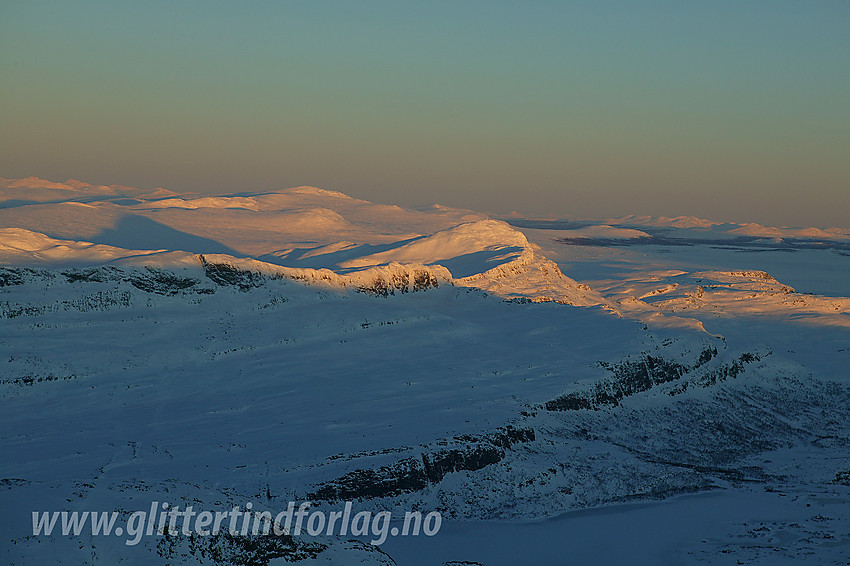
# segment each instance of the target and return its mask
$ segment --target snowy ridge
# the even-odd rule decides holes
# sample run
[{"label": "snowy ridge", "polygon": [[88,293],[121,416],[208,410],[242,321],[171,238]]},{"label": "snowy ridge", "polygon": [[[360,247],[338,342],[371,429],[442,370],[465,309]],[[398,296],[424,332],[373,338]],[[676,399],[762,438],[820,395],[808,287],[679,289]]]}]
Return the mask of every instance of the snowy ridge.
[{"label": "snowy ridge", "polygon": [[618,228],[605,224],[593,225],[569,230],[568,234],[569,238],[595,240],[593,239],[612,240],[626,240],[652,237],[648,233],[640,230],[625,228]]},{"label": "snowy ridge", "polygon": [[[426,237],[417,239],[393,249],[344,262],[339,265],[345,268],[354,268],[394,261],[411,261],[423,263],[437,263],[448,260],[455,261],[459,258],[471,257],[470,265],[457,268],[476,269],[481,262],[500,260],[511,255],[517,255],[530,246],[525,236],[505,223],[497,220],[480,220],[439,231]],[[475,254],[484,257],[476,261]]]},{"label": "snowy ridge", "polygon": [[326,268],[302,268],[281,266],[249,258],[239,258],[224,254],[194,254],[161,250],[129,250],[93,243],[54,239],[42,234],[18,228],[0,229],[0,262],[7,265],[52,266],[93,266],[104,264],[164,268],[186,266],[197,262],[251,274],[296,280],[308,284],[318,284],[329,288],[367,290],[383,296],[396,290],[402,292],[423,290],[443,284],[479,288],[507,298],[526,297],[536,300],[553,300],[583,306],[602,304],[603,300],[588,287],[577,283],[563,275],[554,263],[536,257],[530,248],[523,249],[519,256],[504,264],[472,277],[455,279],[447,268],[435,262],[425,265],[421,263],[392,261],[369,265],[358,270],[339,273]]},{"label": "snowy ridge", "polygon": [[10,179],[0,178],[0,208],[11,206],[17,206],[23,203],[32,203],[75,200],[101,199],[119,197],[135,197],[151,199],[175,196],[173,192],[162,189],[145,190],[119,185],[94,185],[77,180],[71,179],[64,182],[52,182],[36,177],[29,177],[21,179]]},{"label": "snowy ridge", "polygon": [[[615,532],[625,558],[607,563],[713,564],[724,557],[765,565],[845,563],[850,542],[850,373],[850,294],[842,291],[849,265],[839,237],[826,244],[756,237],[762,229],[683,218],[615,222],[511,225],[478,213],[439,206],[418,210],[375,204],[312,187],[217,196],[160,194],[31,179],[6,182],[0,225],[0,463],[0,556],[9,564],[167,563],[203,566],[284,564],[561,564],[570,560],[594,563]],[[349,537],[151,536],[129,549],[121,536],[32,537],[31,509],[117,510],[121,520],[156,501],[218,512],[247,504],[275,513],[309,498],[319,510],[336,511],[349,499],[356,510],[439,511],[446,519],[439,537],[390,537],[380,549]],[[637,543],[653,549],[645,555],[633,551]]]},{"label": "snowy ridge", "polygon": [[486,272],[455,280],[455,285],[475,287],[503,296],[518,298],[526,297],[535,301],[554,301],[579,306],[609,305],[607,301],[598,293],[586,285],[579,283],[563,274],[555,263],[537,254],[530,248],[525,248],[518,257],[509,262],[492,268]]},{"label": "snowy ridge", "polygon": [[560,238],[571,242],[592,245],[603,245],[607,242],[617,240],[634,240],[634,244],[654,244],[691,245],[701,242],[714,242],[722,244],[781,243],[793,244],[834,243],[846,246],[850,240],[850,227],[774,227],[753,223],[720,222],[693,217],[671,217],[629,216],[599,220],[593,219],[579,219],[549,220],[527,219],[513,216],[505,219],[512,225],[529,229],[558,230]]},{"label": "snowy ridge", "polygon": [[805,238],[843,241],[850,239],[850,227],[830,227],[826,228],[806,227],[780,227],[766,226],[756,223],[738,223],[714,221],[690,216],[669,217],[631,216],[608,219],[603,221],[614,226],[628,226],[677,229],[710,234],[724,234],[749,236],[768,239],[777,238]]},{"label": "snowy ridge", "polygon": [[[312,499],[320,509],[337,509],[339,500],[354,499],[360,509],[439,509],[447,518],[528,520],[555,516],[568,510],[724,490],[778,497],[799,487],[835,507],[842,496],[826,483],[846,469],[834,454],[847,448],[847,388],[808,377],[806,370],[764,347],[735,347],[703,333],[683,333],[661,340],[632,322],[601,311],[551,304],[509,303],[444,285],[428,293],[396,293],[387,301],[346,293],[326,293],[321,281],[306,287],[291,280],[318,270],[293,270],[212,254],[190,268],[162,270],[130,266],[32,270],[4,269],[0,315],[15,341],[3,341],[0,353],[8,361],[0,390],[6,407],[3,464],[12,481],[1,494],[11,510],[29,500],[48,508],[57,496],[70,508],[140,508],[154,496],[161,501],[189,500],[204,508],[245,503],[275,510],[289,500]],[[83,552],[119,553],[123,539],[73,538],[73,553],[60,536],[31,546],[25,537],[16,537],[9,556],[45,557],[57,552],[69,563],[78,563]],[[155,555],[192,564],[213,550],[211,538],[191,548],[187,539],[142,541]],[[344,559],[393,564],[364,547],[347,548],[337,539],[300,537],[322,559],[341,552]],[[793,528],[837,536],[844,523],[825,523],[812,513],[795,518]],[[463,345],[447,357],[446,339]],[[804,552],[805,543],[792,542],[789,551]],[[277,549],[284,557],[304,547]],[[213,437],[197,437],[201,430],[215,430]]]},{"label": "snowy ridge", "polygon": [[651,277],[644,275],[599,285],[605,297],[613,303],[626,315],[640,317],[641,313],[654,312],[673,313],[678,316],[739,317],[765,317],[782,318],[790,316],[802,322],[830,326],[850,327],[850,297],[822,296],[806,293],[798,293],[793,287],[781,283],[764,271],[722,271],[712,270]]},{"label": "snowy ridge", "polygon": [[289,268],[249,259],[241,259],[219,254],[199,255],[206,275],[215,281],[225,284],[234,284],[244,287],[256,286],[253,280],[266,277],[284,278],[310,285],[316,285],[339,290],[353,289],[357,291],[376,295],[385,296],[399,292],[403,293],[421,291],[438,287],[442,284],[452,284],[451,274],[440,265],[428,266],[413,263],[401,264],[394,262],[346,274],[339,274],[328,269]]},{"label": "snowy ridge", "polygon": [[131,257],[160,255],[166,250],[130,250],[102,244],[95,244],[91,242],[55,239],[41,233],[19,228],[0,228],[0,263],[7,265],[65,265],[77,263],[87,263],[96,264]]},{"label": "snowy ridge", "polygon": [[[404,277],[403,270],[414,280],[427,270],[433,281],[483,289],[507,298],[526,298],[586,306],[606,303],[597,293],[567,277],[530,244],[524,235],[504,222],[441,206],[419,212],[355,199],[338,192],[306,186],[264,193],[215,196],[170,196],[146,199],[137,191],[121,187],[94,188],[77,182],[62,184],[31,178],[19,181],[6,181],[4,192],[23,185],[29,190],[63,190],[69,200],[40,203],[18,202],[0,212],[0,262],[10,265],[63,265],[105,262],[166,267],[170,260],[181,266],[188,261],[187,254],[228,257],[227,262],[306,281],[356,288]],[[112,198],[119,193],[138,195],[127,203]],[[87,194],[93,190],[106,194],[103,201]],[[90,196],[80,203],[72,197]]]}]

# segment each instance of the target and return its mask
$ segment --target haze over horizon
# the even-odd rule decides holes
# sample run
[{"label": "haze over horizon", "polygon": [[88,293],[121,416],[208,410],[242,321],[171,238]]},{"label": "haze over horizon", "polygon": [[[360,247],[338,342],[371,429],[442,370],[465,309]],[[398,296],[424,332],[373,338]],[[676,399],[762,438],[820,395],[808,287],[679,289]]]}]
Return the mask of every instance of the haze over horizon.
[{"label": "haze over horizon", "polygon": [[83,2],[60,5],[38,2],[5,2],[0,14],[0,178],[37,176],[57,181],[69,179],[187,192],[230,193],[312,185],[371,201],[405,205],[440,204],[504,214],[515,210],[526,216],[605,218],[630,214],[697,217],[772,225],[849,226],[850,188],[850,6],[845,2],[714,3],[702,6],[650,2],[639,8],[626,2],[513,5],[508,3],[400,4],[382,2],[303,4],[256,2],[244,5],[149,2],[145,4]]},{"label": "haze over horizon", "polygon": [[701,2],[598,0],[510,2],[269,1],[0,0],[0,491],[0,564],[148,564],[157,560],[177,566],[358,564],[364,566],[575,564],[650,566],[669,564],[850,565],[850,55],[850,0],[748,0]]}]

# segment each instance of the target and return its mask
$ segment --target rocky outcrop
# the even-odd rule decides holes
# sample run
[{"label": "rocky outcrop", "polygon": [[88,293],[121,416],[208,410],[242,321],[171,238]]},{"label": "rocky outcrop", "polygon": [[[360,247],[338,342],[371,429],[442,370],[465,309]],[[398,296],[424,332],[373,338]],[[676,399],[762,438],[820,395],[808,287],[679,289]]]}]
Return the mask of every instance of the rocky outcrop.
[{"label": "rocky outcrop", "polygon": [[502,460],[509,449],[516,444],[535,441],[534,429],[509,425],[487,435],[467,435],[455,437],[449,441],[443,441],[425,447],[419,458],[407,457],[392,464],[372,469],[358,469],[329,482],[320,485],[308,495],[308,499],[329,501],[385,497],[422,490],[431,485],[438,484],[448,474],[460,471],[476,471]]},{"label": "rocky outcrop", "polygon": [[705,367],[718,353],[716,347],[708,346],[701,351],[694,363],[689,365],[648,354],[644,354],[634,360],[628,360],[614,364],[603,363],[599,365],[613,373],[615,377],[597,381],[591,389],[568,393],[545,403],[544,408],[549,411],[596,410],[606,406],[618,406],[623,399],[639,393],[647,391],[659,385],[679,381],[683,381],[666,392],[671,395],[679,394],[694,386],[705,387],[727,379],[734,379],[745,370],[746,365],[760,360],[764,354],[746,352],[731,361],[716,364],[711,367]]},{"label": "rocky outcrop", "polygon": [[328,269],[294,268],[279,266],[255,260],[234,258],[230,256],[214,255],[200,255],[199,258],[206,276],[219,286],[235,286],[244,291],[261,285],[268,279],[287,279],[310,285],[319,285],[343,290],[348,289],[363,293],[384,297],[400,293],[417,292],[439,287],[442,284],[451,284],[451,274],[442,266],[426,266],[418,264],[406,264],[392,263],[346,274],[340,274]]}]

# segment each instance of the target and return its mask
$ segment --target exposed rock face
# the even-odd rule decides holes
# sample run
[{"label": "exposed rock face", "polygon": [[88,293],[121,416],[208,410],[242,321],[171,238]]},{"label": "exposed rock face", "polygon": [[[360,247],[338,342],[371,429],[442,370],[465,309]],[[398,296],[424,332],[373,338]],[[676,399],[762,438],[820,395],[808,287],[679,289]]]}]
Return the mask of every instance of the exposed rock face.
[{"label": "exposed rock face", "polygon": [[240,260],[229,256],[211,255],[199,255],[206,276],[220,286],[236,286],[243,291],[262,285],[266,279],[289,279],[310,285],[320,285],[341,289],[350,289],[360,292],[384,297],[398,293],[417,292],[439,287],[441,283],[451,284],[451,276],[447,270],[440,266],[426,266],[414,264],[403,265],[396,263],[374,267],[348,274],[339,274],[327,269],[293,268],[283,267],[254,260],[244,259]]},{"label": "exposed rock face", "polygon": [[492,293],[509,298],[529,299],[536,302],[553,301],[578,306],[608,305],[602,296],[587,285],[581,284],[563,274],[555,263],[538,254],[529,245],[513,260],[493,268],[485,272],[454,280],[455,285],[479,288]]},{"label": "exposed rock face", "polygon": [[[321,485],[307,497],[314,500],[339,500],[384,497],[420,490],[440,482],[448,474],[459,471],[476,471],[502,460],[506,452],[515,444],[535,441],[535,430],[508,425],[489,435],[474,436],[468,435],[456,437],[450,441],[453,446],[440,449],[431,446],[429,451],[423,451],[420,458],[408,457],[393,464],[373,469],[356,470],[330,482]],[[450,444],[446,441],[437,444]]]},{"label": "exposed rock face", "polygon": [[730,379],[735,379],[745,368],[746,364],[760,361],[762,357],[770,354],[745,352],[732,361],[715,364],[711,367],[703,367],[718,355],[716,347],[708,346],[702,350],[694,363],[688,365],[648,354],[644,354],[635,360],[628,360],[614,364],[606,363],[599,364],[614,374],[613,378],[600,380],[589,390],[570,393],[544,403],[545,409],[550,411],[597,410],[605,406],[618,406],[623,399],[651,389],[656,386],[667,383],[683,381],[667,391],[669,395],[681,394],[692,386],[704,387]]}]

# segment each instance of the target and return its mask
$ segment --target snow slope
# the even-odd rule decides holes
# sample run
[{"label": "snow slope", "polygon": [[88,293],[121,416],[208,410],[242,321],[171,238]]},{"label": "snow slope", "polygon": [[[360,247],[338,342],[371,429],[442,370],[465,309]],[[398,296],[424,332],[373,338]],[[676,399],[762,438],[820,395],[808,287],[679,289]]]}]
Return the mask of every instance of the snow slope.
[{"label": "snow slope", "polygon": [[[7,564],[128,564],[460,564],[669,563],[840,564],[850,555],[850,337],[847,300],[841,292],[847,265],[842,249],[750,252],[717,247],[714,237],[699,246],[650,243],[656,233],[611,243],[611,220],[603,221],[599,245],[571,242],[562,229],[512,226],[476,213],[439,207],[416,211],[375,204],[314,188],[219,196],[167,195],[161,197],[94,196],[29,178],[18,187],[70,191],[71,201],[31,203],[13,199],[0,212],[0,506],[0,551]],[[329,511],[351,500],[357,509],[392,511],[396,524],[406,510],[441,511],[445,527],[436,537],[392,537],[379,549],[352,537],[146,537],[134,548],[115,536],[32,536],[31,510],[117,510],[125,516],[158,500],[220,512],[251,501],[255,508],[282,511],[288,501],[308,500]],[[822,293],[810,294],[770,272],[805,264]],[[699,221],[673,219],[688,229],[707,229]]]},{"label": "snow slope", "polygon": [[[535,251],[523,234],[504,223],[465,211],[440,208],[420,212],[353,199],[341,193],[305,187],[267,193],[211,197],[150,199],[137,198],[128,205],[108,199],[19,205],[0,210],[0,260],[15,263],[72,263],[109,261],[122,257],[154,259],[162,266],[166,252],[226,255],[289,268],[330,270],[338,274],[394,264],[429,265],[437,276],[460,286],[473,286],[509,296],[524,296],[583,305],[602,304],[599,295],[563,275],[558,268]],[[81,190],[67,189],[72,195],[79,196]],[[533,274],[534,280],[523,278],[517,275]],[[36,179],[27,179],[28,186],[38,184]],[[37,240],[43,248],[32,248]],[[308,276],[323,278],[328,274]]]}]

